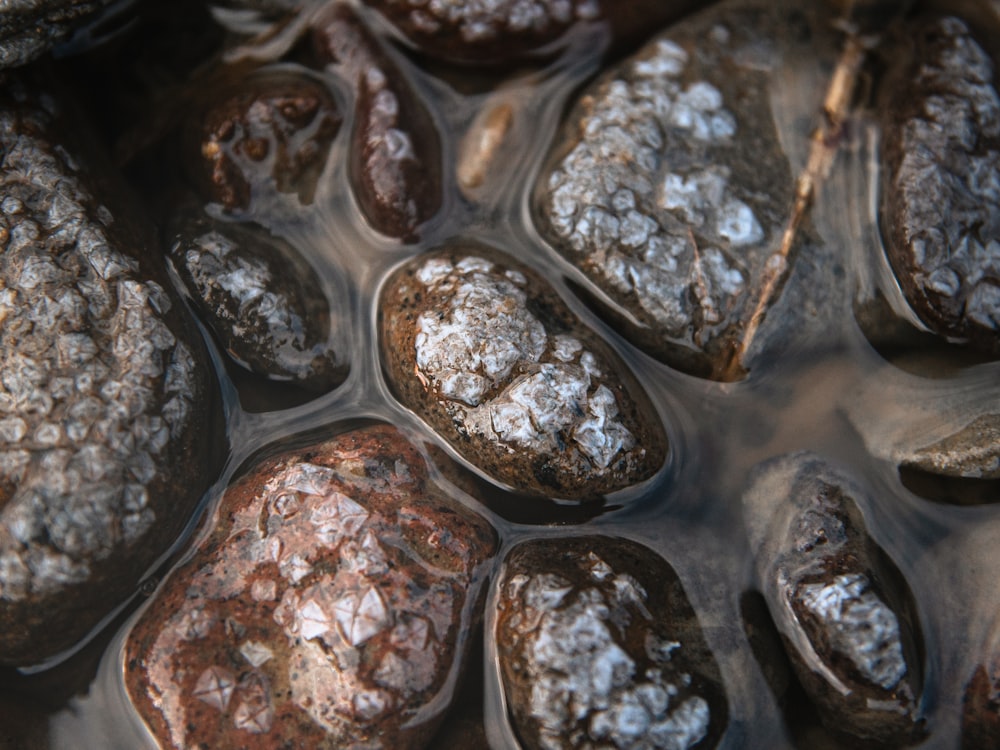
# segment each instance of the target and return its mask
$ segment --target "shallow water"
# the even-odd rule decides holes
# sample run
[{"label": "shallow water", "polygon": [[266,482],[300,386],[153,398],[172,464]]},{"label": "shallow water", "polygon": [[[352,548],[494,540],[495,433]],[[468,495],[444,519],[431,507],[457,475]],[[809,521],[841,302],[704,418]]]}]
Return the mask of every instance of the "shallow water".
[{"label": "shallow water", "polygon": [[[203,516],[209,516],[223,488],[255,455],[310,437],[337,433],[364,419],[397,424],[431,456],[443,451],[472,474],[471,495],[440,476],[458,499],[491,520],[503,539],[499,560],[513,545],[530,538],[599,533],[635,539],[660,553],[677,571],[720,664],[729,702],[730,723],[720,747],[837,747],[807,712],[790,726],[751,648],[745,621],[753,577],[739,502],[750,470],[759,461],[791,451],[812,450],[851,470],[873,499],[862,507],[871,534],[896,562],[914,593],[926,643],[924,704],[930,734],[920,748],[957,747],[963,688],[979,656],[977,648],[1000,602],[1000,505],[957,506],[929,501],[906,488],[896,468],[896,446],[911,441],[922,445],[949,434],[985,407],[1000,408],[1000,362],[964,366],[949,350],[905,353],[906,361],[892,361],[870,344],[854,319],[853,304],[881,250],[875,215],[878,133],[862,111],[854,114],[850,134],[810,214],[811,229],[821,239],[814,257],[798,258],[788,288],[811,281],[809,299],[783,297],[770,315],[784,316],[784,307],[809,303],[808,326],[779,341],[740,383],[716,383],[681,374],[635,350],[573,293],[586,279],[541,240],[531,219],[531,189],[569,97],[597,71],[601,29],[583,29],[548,65],[509,74],[499,90],[479,93],[432,75],[398,50],[392,55],[430,107],[445,144],[445,204],[416,244],[403,246],[378,235],[364,224],[345,178],[350,114],[337,138],[313,206],[276,202],[264,224],[304,252],[336,307],[337,337],[346,346],[352,370],[346,382],[331,393],[284,409],[251,409],[251,384],[234,385],[216,351],[232,449],[225,470],[203,503]],[[637,376],[655,403],[672,445],[667,464],[651,481],[608,497],[603,504],[526,506],[533,502],[491,485],[391,395],[377,354],[375,316],[379,286],[396,265],[458,236],[503,249],[547,277],[578,316],[606,339]],[[135,748],[154,745],[127,700],[122,681],[122,647],[128,628],[166,570],[160,567],[125,611],[79,653],[46,670],[4,675],[0,700],[17,701],[25,721],[8,741],[0,730],[0,747]],[[817,29],[821,43],[783,41],[762,55],[763,64],[774,65],[771,107],[794,174],[806,165],[808,142],[836,53],[827,30]],[[450,724],[483,728],[492,748],[518,747],[506,716],[490,633],[496,611],[492,590],[487,600],[482,668],[481,718],[478,685],[471,685]],[[455,178],[459,142],[479,113],[500,101],[512,106],[512,126],[483,185],[464,198]],[[242,52],[269,60],[291,43],[294,26],[267,43],[242,47]],[[445,728],[433,747],[460,747],[464,739]],[[170,562],[174,565],[203,532],[193,528]],[[349,93],[330,77],[343,112],[349,113]]]}]

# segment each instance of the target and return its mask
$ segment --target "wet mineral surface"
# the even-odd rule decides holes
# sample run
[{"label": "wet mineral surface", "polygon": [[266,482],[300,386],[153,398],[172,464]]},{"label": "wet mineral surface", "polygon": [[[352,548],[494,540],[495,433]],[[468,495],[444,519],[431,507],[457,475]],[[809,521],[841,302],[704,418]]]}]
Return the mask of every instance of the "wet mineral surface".
[{"label": "wet mineral surface", "polygon": [[[708,748],[992,747],[998,745],[998,428],[1000,367],[983,326],[994,277],[993,131],[999,13],[987,0],[719,0],[713,3],[262,0],[115,2],[97,24],[64,15],[77,30],[22,71],[52,85],[0,86],[15,117],[0,128],[4,265],[0,434],[10,463],[27,450],[36,492],[21,506],[5,473],[0,511],[18,516],[1,530],[0,607],[10,606],[26,566],[53,581],[68,570],[53,556],[122,545],[141,554],[102,558],[117,578],[55,599],[66,617],[41,624],[34,606],[3,625],[14,656],[0,671],[0,747],[91,749],[220,746]],[[154,318],[190,350],[194,381],[218,384],[218,395],[191,402],[186,437],[154,429],[168,383],[173,349]],[[113,381],[85,393],[98,414],[59,411],[104,368]],[[764,467],[782,467],[787,483],[750,501]],[[203,284],[184,278],[175,240],[184,235]],[[118,489],[88,459],[111,445]],[[21,9],[56,5],[26,2],[0,6],[9,27]],[[151,466],[167,493],[136,490]],[[126,537],[149,521],[159,539]],[[206,471],[210,448],[228,458]],[[68,111],[70,128],[48,127]]]}]

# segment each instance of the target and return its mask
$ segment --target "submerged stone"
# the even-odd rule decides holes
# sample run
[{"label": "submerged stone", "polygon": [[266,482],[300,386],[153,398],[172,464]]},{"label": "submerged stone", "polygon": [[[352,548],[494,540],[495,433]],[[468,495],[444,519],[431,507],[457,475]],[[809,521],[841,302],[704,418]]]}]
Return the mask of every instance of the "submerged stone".
[{"label": "submerged stone", "polygon": [[349,369],[343,352],[335,350],[331,306],[312,269],[293,247],[256,225],[234,224],[196,216],[176,222],[168,256],[198,310],[232,359],[250,371],[276,381],[288,381],[312,391],[327,392],[342,383]]},{"label": "submerged stone", "polygon": [[126,686],[135,706],[163,747],[261,748],[288,747],[395,749],[422,747],[437,728],[450,701],[481,606],[480,589],[498,540],[489,525],[432,485],[422,458],[395,428],[374,425],[260,463],[227,490],[213,519],[214,528],[191,559],[171,575],[127,638],[125,653]]},{"label": "submerged stone", "polygon": [[0,69],[22,65],[36,58],[69,36],[73,30],[93,19],[114,0],[9,0],[0,7]]},{"label": "submerged stone", "polygon": [[212,477],[213,428],[220,415],[209,399],[213,390],[209,365],[196,330],[173,293],[164,268],[142,252],[145,242],[136,217],[116,207],[115,196],[94,189],[106,175],[72,145],[54,99],[37,95],[38,85],[7,79],[0,95],[0,360],[0,663],[31,664],[72,646],[132,592],[147,568],[173,543]]},{"label": "submerged stone", "polygon": [[962,729],[962,750],[970,750],[994,746],[1000,738],[1000,615],[998,615],[972,676],[966,685],[963,700]]},{"label": "submerged stone", "polygon": [[779,270],[767,262],[779,247],[792,210],[794,180],[780,144],[769,102],[770,58],[776,58],[771,26],[784,29],[766,11],[736,7],[720,14],[706,13],[671,28],[589,86],[577,99],[535,188],[535,218],[542,236],[579,268],[621,309],[601,303],[602,310],[633,343],[671,365],[695,374],[708,375],[729,359],[763,277]]},{"label": "submerged stone", "polygon": [[593,498],[640,482],[654,475],[666,458],[666,436],[645,391],[609,347],[580,323],[547,283],[534,272],[495,250],[468,244],[423,255],[398,269],[384,285],[379,304],[380,350],[390,383],[402,403],[416,412],[469,461],[490,476],[521,491],[564,498]]},{"label": "submerged stone", "polygon": [[530,541],[517,546],[507,558],[499,585],[495,639],[506,703],[518,735],[525,748],[551,750],[600,747],[621,750],[680,750],[715,747],[725,729],[728,716],[727,702],[718,666],[706,643],[699,622],[673,569],[653,552],[631,541],[604,537],[581,537]]},{"label": "submerged stone", "polygon": [[324,84],[304,74],[282,71],[261,71],[235,82],[228,80],[208,91],[208,102],[199,119],[188,126],[186,153],[192,175],[204,197],[219,204],[229,212],[245,212],[253,201],[267,196],[266,191],[296,195],[303,206],[312,203],[330,146],[339,129],[342,118],[333,96]]},{"label": "submerged stone", "polygon": [[541,54],[574,27],[583,23],[607,22],[615,39],[629,39],[665,24],[704,2],[693,0],[496,0],[486,3],[476,0],[461,0],[444,3],[421,0],[365,0],[366,4],[378,10],[423,54],[460,63],[487,64],[509,63],[534,54]]},{"label": "submerged stone", "polygon": [[742,502],[760,587],[797,675],[829,731],[850,740],[896,746],[917,743],[924,733],[919,704],[923,685],[922,636],[911,593],[899,570],[868,534],[856,497],[861,494],[852,481],[815,456],[800,452],[761,464]]},{"label": "submerged stone", "polygon": [[906,27],[904,49],[884,85],[886,93],[882,106],[882,178],[881,225],[887,256],[908,302],[924,324],[938,335],[967,342],[993,355],[1000,355],[1000,103],[994,77],[995,64],[962,20],[954,18],[925,18]]},{"label": "submerged stone", "polygon": [[410,241],[417,239],[419,226],[433,217],[442,205],[442,147],[435,124],[424,104],[417,98],[403,74],[383,51],[375,37],[364,26],[351,8],[341,3],[332,3],[313,20],[315,49],[319,60],[343,79],[353,91],[355,109],[349,160],[349,170],[352,186],[362,212],[376,231],[394,238]]}]

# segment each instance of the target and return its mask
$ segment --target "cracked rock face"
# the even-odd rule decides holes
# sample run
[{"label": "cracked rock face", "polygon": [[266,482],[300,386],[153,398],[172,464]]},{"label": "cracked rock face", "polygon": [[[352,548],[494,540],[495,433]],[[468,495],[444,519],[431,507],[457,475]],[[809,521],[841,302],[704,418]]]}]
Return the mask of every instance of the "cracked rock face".
[{"label": "cracked rock face", "polygon": [[161,268],[150,261],[128,215],[107,208],[110,197],[95,194],[72,148],[58,139],[56,105],[36,103],[23,84],[8,80],[0,98],[0,354],[0,663],[31,664],[72,645],[130,593],[145,570],[176,538],[210,479],[213,426],[218,416],[209,401],[212,387],[203,348]]},{"label": "cracked rock face", "polygon": [[304,75],[283,71],[258,73],[235,84],[230,83],[212,92],[211,104],[197,122],[191,124],[187,136],[186,156],[194,179],[204,197],[219,204],[229,212],[246,213],[254,200],[267,199],[269,193],[295,194],[303,206],[312,203],[331,143],[339,130],[342,119],[337,105],[328,89],[321,83]]},{"label": "cracked rock face", "polygon": [[910,305],[929,329],[943,336],[966,341],[994,355],[1000,355],[1000,104],[994,78],[995,63],[974,38],[965,23],[955,18],[925,19],[905,32],[910,51],[887,82],[883,129],[882,231],[889,260]]},{"label": "cracked rock face", "polygon": [[595,537],[530,541],[515,548],[507,558],[499,585],[496,644],[507,705],[520,739],[526,749],[609,748],[620,750],[680,750],[715,747],[727,723],[727,704],[718,668],[676,574],[665,561],[647,549],[627,540]]},{"label": "cracked rock face", "polygon": [[291,246],[257,226],[225,223],[205,216],[179,220],[167,255],[207,324],[217,336],[228,355],[250,371],[276,381],[287,381],[319,393],[329,391],[343,382],[349,368],[342,352],[335,351],[331,333],[331,306],[312,269]]},{"label": "cracked rock face", "polygon": [[394,428],[376,425],[262,463],[226,491],[215,519],[215,529],[189,561],[171,576],[129,636],[125,657],[127,689],[135,705],[163,747],[263,748],[286,747],[393,749],[422,747],[443,717],[481,606],[479,591],[497,536],[486,523],[430,485],[422,458]]},{"label": "cracked rock face", "polygon": [[471,462],[487,474],[522,491],[566,498],[593,497],[635,484],[655,474],[665,459],[666,437],[645,392],[607,346],[581,324],[545,282],[533,272],[495,250],[474,246],[442,250],[420,256],[398,270],[382,289],[379,313],[380,348],[391,386],[404,405],[414,410]]},{"label": "cracked rock face", "polygon": [[851,481],[814,455],[802,453],[775,459],[759,466],[742,502],[760,587],[800,682],[818,709],[825,726],[837,736],[897,746],[914,743],[923,738],[923,721],[919,714],[923,664],[920,627],[909,588],[896,566],[869,536],[855,497],[861,496]]},{"label": "cracked rock face", "polygon": [[727,354],[753,290],[757,288],[768,256],[778,247],[791,208],[793,180],[774,127],[767,94],[768,72],[759,59],[768,44],[757,15],[738,10],[727,15],[725,24],[711,22],[710,15],[677,25],[591,85],[578,99],[536,186],[535,217],[543,237],[578,267],[628,315],[605,311],[635,344],[673,366],[700,375],[708,374]]},{"label": "cracked rock face", "polygon": [[659,27],[700,4],[689,0],[491,0],[366,0],[366,4],[378,10],[413,44],[424,54],[460,63],[492,64],[509,62],[542,51],[581,22],[609,21],[615,37],[632,37],[640,31]]},{"label": "cracked rock face", "polygon": [[111,4],[112,0],[7,0],[0,8],[0,68],[20,66],[36,58],[69,36],[73,30],[96,17],[101,10]]},{"label": "cracked rock face", "polygon": [[313,41],[318,60],[341,77],[352,90],[355,106],[349,165],[352,187],[362,213],[375,230],[388,236],[406,241],[417,240],[419,226],[433,217],[442,205],[442,146],[434,121],[423,103],[417,98],[403,74],[381,49],[378,42],[347,5],[333,3],[313,20]]}]

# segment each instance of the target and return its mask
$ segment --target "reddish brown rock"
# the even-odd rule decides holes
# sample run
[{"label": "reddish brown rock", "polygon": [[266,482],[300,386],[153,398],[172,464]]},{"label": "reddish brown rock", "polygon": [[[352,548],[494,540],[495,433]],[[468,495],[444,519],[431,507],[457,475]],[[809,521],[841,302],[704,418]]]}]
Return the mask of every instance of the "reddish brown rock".
[{"label": "reddish brown rock", "polygon": [[441,250],[418,257],[395,272],[383,287],[379,309],[380,349],[392,388],[403,403],[421,416],[461,454],[488,475],[521,491],[563,498],[591,498],[636,484],[655,474],[665,461],[667,437],[643,389],[609,347],[579,321],[539,275],[497,251],[473,244]]},{"label": "reddish brown rock", "polygon": [[1000,354],[1000,102],[994,76],[995,63],[962,20],[951,18],[924,18],[908,26],[884,86],[885,94],[880,110],[883,118],[881,223],[887,256],[910,306],[929,329],[944,337],[966,342],[995,356]]},{"label": "reddish brown rock", "polygon": [[215,528],[189,561],[170,577],[128,637],[125,656],[126,685],[135,706],[164,747],[259,748],[291,747],[391,749],[420,747],[433,733],[452,698],[451,693],[479,613],[481,584],[497,542],[491,527],[429,483],[424,462],[414,448],[393,428],[375,425],[263,462],[227,490],[215,516]]},{"label": "reddish brown rock", "polygon": [[388,236],[409,241],[417,238],[417,228],[436,214],[442,203],[442,160],[440,139],[433,121],[425,106],[413,93],[405,77],[380,48],[379,44],[348,6],[333,2],[314,21],[314,43],[319,59],[346,81],[354,93],[355,117],[351,139],[349,170],[353,189],[365,217],[377,231]]},{"label": "reddish brown rock", "polygon": [[95,153],[85,152],[76,138],[86,128],[79,118],[70,118],[39,83],[3,78],[0,93],[0,416],[0,663],[32,664],[72,646],[131,594],[148,567],[175,541],[214,475],[219,413],[210,366],[198,334],[173,291],[164,266],[145,250],[151,244],[141,229],[144,222],[112,188],[114,181]]},{"label": "reddish brown rock", "polygon": [[682,750],[715,747],[726,727],[728,710],[720,672],[677,575],[667,563],[650,550],[627,540],[595,537],[529,541],[515,548],[506,560],[500,584],[495,638],[507,706],[524,748],[551,750],[600,747],[621,750]]},{"label": "reddish brown rock", "polygon": [[199,119],[189,125],[186,150],[191,172],[204,197],[220,204],[228,211],[247,211],[254,199],[265,195],[264,190],[296,194],[302,204],[312,203],[331,143],[339,130],[342,118],[332,95],[322,83],[305,75],[282,71],[265,71],[234,81],[228,79],[205,95],[208,102]]},{"label": "reddish brown rock", "polygon": [[742,502],[761,590],[797,675],[829,731],[851,743],[867,742],[896,747],[915,743],[925,736],[919,700],[923,686],[922,635],[912,596],[900,571],[868,534],[857,500],[862,491],[847,477],[812,454],[799,453],[768,461],[758,468]]},{"label": "reddish brown rock", "polygon": [[962,750],[972,750],[996,746],[1000,739],[1000,617],[997,617],[980,659],[965,689],[962,722]]}]

